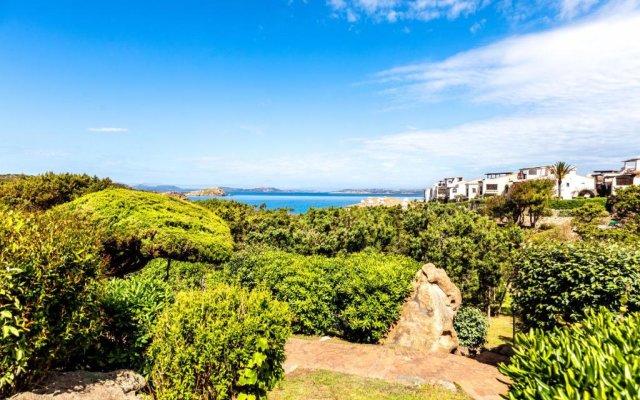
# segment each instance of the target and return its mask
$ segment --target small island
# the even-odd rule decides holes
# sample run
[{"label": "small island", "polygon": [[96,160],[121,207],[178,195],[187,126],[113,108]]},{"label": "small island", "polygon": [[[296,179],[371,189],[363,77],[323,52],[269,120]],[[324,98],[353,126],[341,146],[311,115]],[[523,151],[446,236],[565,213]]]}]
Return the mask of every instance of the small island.
[{"label": "small island", "polygon": [[188,197],[219,197],[226,196],[226,194],[224,190],[218,187],[214,187],[214,188],[203,189],[189,192],[185,194]]}]

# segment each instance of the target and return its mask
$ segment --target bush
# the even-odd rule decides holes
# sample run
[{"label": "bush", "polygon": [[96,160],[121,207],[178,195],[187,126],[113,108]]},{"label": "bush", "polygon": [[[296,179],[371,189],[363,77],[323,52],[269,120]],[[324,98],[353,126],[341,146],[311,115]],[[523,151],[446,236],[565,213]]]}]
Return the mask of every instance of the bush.
[{"label": "bush", "polygon": [[517,314],[527,328],[532,327],[549,329],[560,323],[568,323],[576,321],[582,317],[585,307],[596,307],[603,306],[616,311],[624,304],[632,311],[640,310],[640,251],[636,248],[596,242],[576,242],[574,243],[549,243],[530,247],[523,251],[519,260],[514,285],[514,301]]},{"label": "bush", "polygon": [[158,316],[172,300],[174,296],[169,286],[160,279],[153,279],[138,276],[126,279],[113,278],[103,285],[100,301],[101,308],[105,322],[103,332],[99,340],[89,353],[93,365],[105,370],[122,369],[133,369],[145,374],[149,372],[149,365],[146,352],[151,340],[151,332]]},{"label": "bush", "polygon": [[460,341],[460,345],[472,349],[477,349],[483,346],[486,342],[488,331],[488,322],[487,318],[482,311],[474,307],[467,307],[463,306],[458,311],[454,319],[454,328]]},{"label": "bush", "polygon": [[0,211],[0,345],[0,397],[36,381],[43,376],[52,368],[68,365],[88,347],[91,339],[99,331],[96,292],[97,279],[101,270],[98,241],[92,229],[81,222],[67,219],[55,214],[33,216],[29,217],[5,209]]},{"label": "bush", "polygon": [[617,191],[616,195],[612,197],[611,202],[614,208],[616,217],[623,223],[625,229],[637,235],[640,235],[640,186],[630,186],[621,190]]},{"label": "bush", "polygon": [[588,204],[605,209],[607,201],[607,197],[597,197],[593,198],[581,198],[568,200],[558,199],[554,199],[550,201],[550,208],[556,210],[573,210],[581,207]]},{"label": "bush", "polygon": [[51,172],[35,176],[19,175],[0,183],[0,202],[11,207],[29,211],[40,211],[49,209],[57,205],[71,201],[85,194],[103,190],[114,185],[110,179],[102,179],[84,174],[56,174]]},{"label": "bush", "polygon": [[177,295],[176,302],[162,314],[154,331],[150,352],[153,362],[151,377],[158,399],[266,399],[267,392],[284,376],[282,365],[285,358],[284,344],[290,333],[289,322],[290,315],[285,304],[273,300],[266,291],[250,291],[236,287],[220,286],[212,290],[183,292]]},{"label": "bush", "polygon": [[59,208],[74,215],[87,215],[95,223],[103,227],[105,231],[104,246],[112,267],[110,272],[117,275],[140,269],[152,258],[164,258],[183,261],[198,261],[216,263],[227,261],[233,250],[233,241],[227,224],[210,211],[190,202],[154,193],[120,189],[110,189],[87,195]]},{"label": "bush", "polygon": [[607,216],[608,214],[605,209],[604,205],[596,203],[586,203],[579,207],[572,210],[571,215],[573,218],[573,224],[587,224],[598,223],[600,219]]},{"label": "bush", "polygon": [[599,313],[592,311],[588,313],[585,320],[569,327],[561,328],[557,327],[551,332],[536,330],[516,336],[515,354],[508,365],[503,364],[498,368],[512,380],[508,399],[640,399],[640,313],[634,313],[624,316],[620,316],[605,309],[600,309]]},{"label": "bush", "polygon": [[414,204],[406,209],[399,207],[372,207],[312,209],[301,215],[291,215],[282,210],[274,211],[256,209],[233,201],[215,200],[202,202],[203,206],[209,208],[226,220],[231,227],[238,248],[267,246],[299,254],[333,256],[370,250],[407,256],[419,262],[431,262],[446,270],[451,279],[462,289],[465,303],[482,307],[499,306],[499,301],[506,289],[504,277],[509,273],[512,251],[518,248],[523,238],[522,231],[512,226],[501,227],[489,218],[455,204]]},{"label": "bush", "polygon": [[420,264],[405,257],[363,253],[329,258],[318,256],[305,256],[277,251],[255,252],[248,251],[235,256],[224,268],[228,280],[250,288],[263,286],[269,289],[277,299],[288,303],[294,315],[292,326],[296,333],[316,335],[337,335],[353,341],[373,343],[379,341],[398,318],[402,304],[411,291],[411,283]]},{"label": "bush", "polygon": [[[203,289],[205,282],[205,277],[216,269],[216,266],[211,264],[175,261],[171,263],[171,267],[168,278],[165,282],[175,291],[197,289]],[[138,277],[151,280],[165,278],[168,260],[164,259],[153,259],[139,271],[130,275],[133,277]]]}]

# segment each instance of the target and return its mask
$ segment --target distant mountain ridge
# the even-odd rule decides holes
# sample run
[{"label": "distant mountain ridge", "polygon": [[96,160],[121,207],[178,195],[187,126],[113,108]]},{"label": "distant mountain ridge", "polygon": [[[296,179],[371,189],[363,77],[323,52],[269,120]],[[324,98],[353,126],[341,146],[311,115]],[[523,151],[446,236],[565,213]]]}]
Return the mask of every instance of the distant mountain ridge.
[{"label": "distant mountain ridge", "polygon": [[[421,195],[423,190],[401,190],[376,188],[370,189],[343,189],[335,191],[306,190],[294,189],[281,189],[273,187],[243,188],[222,186],[218,188],[227,194],[236,192],[245,193],[320,193],[343,194],[383,195]],[[206,190],[208,188],[202,188],[196,189],[192,188],[188,189],[173,185],[149,185],[142,184],[134,186],[134,188],[140,190],[156,192],[176,192],[181,193],[198,192]]]},{"label": "distant mountain ridge", "polygon": [[335,191],[329,193],[342,194],[376,194],[399,195],[404,195],[402,194],[411,195],[421,194],[424,192],[421,190],[402,190],[380,189],[345,189],[341,190]]}]

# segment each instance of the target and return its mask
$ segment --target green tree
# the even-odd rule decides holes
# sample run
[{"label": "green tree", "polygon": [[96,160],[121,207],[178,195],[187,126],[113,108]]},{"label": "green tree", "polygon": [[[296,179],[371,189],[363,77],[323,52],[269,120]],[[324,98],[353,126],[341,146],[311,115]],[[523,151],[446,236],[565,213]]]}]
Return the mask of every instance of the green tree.
[{"label": "green tree", "polygon": [[[233,250],[233,241],[227,224],[215,214],[191,202],[153,193],[121,189],[109,189],[84,196],[70,203],[60,206],[60,210],[79,216],[84,216],[104,229],[104,251],[111,267],[109,274],[120,275],[142,268],[151,258],[163,258],[170,260],[216,263],[222,263],[229,258]],[[170,262],[167,262],[166,276],[169,274]]]},{"label": "green tree", "polygon": [[58,174],[48,172],[37,176],[19,175],[0,183],[0,202],[10,207],[30,211],[40,211],[49,209],[57,205],[71,201],[86,194],[102,190],[116,185],[108,178],[102,179],[84,174],[83,175],[66,173]]},{"label": "green tree", "polygon": [[558,198],[562,197],[561,191],[562,187],[562,182],[571,172],[575,171],[575,167],[570,165],[563,161],[558,161],[551,167],[550,171],[555,177],[557,182],[558,194]]}]

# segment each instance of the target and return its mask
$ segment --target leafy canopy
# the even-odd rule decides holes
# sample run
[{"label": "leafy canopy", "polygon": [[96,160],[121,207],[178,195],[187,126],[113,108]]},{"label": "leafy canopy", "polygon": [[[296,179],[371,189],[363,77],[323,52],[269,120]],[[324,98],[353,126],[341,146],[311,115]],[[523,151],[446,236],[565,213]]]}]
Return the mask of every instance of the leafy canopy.
[{"label": "leafy canopy", "polygon": [[201,261],[215,263],[223,262],[231,255],[233,248],[233,241],[227,224],[212,212],[190,202],[158,194],[124,189],[108,189],[103,191],[89,194],[61,207],[62,210],[86,217],[103,228],[105,232],[105,247],[110,257],[112,265],[124,270],[139,269],[149,259],[159,257],[187,261]]},{"label": "leafy canopy", "polygon": [[49,209],[57,205],[71,201],[85,194],[103,190],[114,185],[110,179],[101,179],[94,176],[64,173],[58,174],[49,172],[44,174],[34,176],[22,175],[0,180],[0,202],[8,206],[28,211],[40,211]]}]

